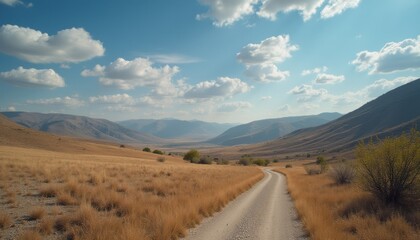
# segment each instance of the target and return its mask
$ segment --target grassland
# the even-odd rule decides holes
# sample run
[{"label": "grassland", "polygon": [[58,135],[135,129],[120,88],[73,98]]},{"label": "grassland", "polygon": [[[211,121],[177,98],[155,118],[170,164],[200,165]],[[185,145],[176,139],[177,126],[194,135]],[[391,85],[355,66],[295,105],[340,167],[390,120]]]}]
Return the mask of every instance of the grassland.
[{"label": "grassland", "polygon": [[303,167],[298,165],[294,162],[292,168],[284,168],[285,164],[275,170],[282,173],[287,176],[289,192],[294,200],[299,215],[310,235],[311,239],[315,240],[344,239],[342,240],[363,239],[379,239],[383,240],[406,239],[420,239],[420,211],[412,206],[408,206],[404,209],[393,209],[382,205],[369,194],[361,190],[355,183],[344,185],[336,185],[328,174],[312,175],[307,175]]},{"label": "grassland", "polygon": [[102,155],[100,151],[74,154],[63,152],[0,145],[0,239],[56,239],[60,238],[75,239],[145,239],[176,239],[184,235],[187,229],[196,225],[204,218],[219,210],[229,201],[263,177],[262,173],[258,168],[244,167],[188,164],[177,158],[167,157],[164,163],[158,162],[156,155],[138,152],[140,157],[136,158],[133,150],[124,149],[115,151],[129,151],[128,156],[106,155]]}]

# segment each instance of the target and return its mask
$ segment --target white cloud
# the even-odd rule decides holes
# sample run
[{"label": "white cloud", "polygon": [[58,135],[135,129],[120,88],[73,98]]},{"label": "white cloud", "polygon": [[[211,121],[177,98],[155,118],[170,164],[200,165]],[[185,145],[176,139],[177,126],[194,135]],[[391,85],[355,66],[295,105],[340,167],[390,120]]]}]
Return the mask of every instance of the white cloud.
[{"label": "white cloud", "polygon": [[79,107],[84,105],[84,101],[76,97],[73,97],[67,96],[65,97],[61,97],[45,99],[29,100],[25,101],[29,104],[46,105],[61,105],[71,107]]},{"label": "white cloud", "polygon": [[6,54],[34,63],[75,63],[91,59],[92,58],[103,55],[105,50],[100,41],[92,39],[89,33],[82,28],[74,28],[62,30],[55,35],[50,36],[46,33],[43,33],[39,31],[14,25],[4,25],[0,27],[0,51]]},{"label": "white cloud", "polygon": [[54,88],[59,87],[64,87],[65,85],[63,78],[52,69],[33,69],[35,68],[26,69],[22,67],[17,68],[7,72],[0,72],[0,80],[3,80],[15,85],[24,86],[38,86]]},{"label": "white cloud", "polygon": [[280,63],[291,57],[291,52],[298,50],[298,46],[290,43],[289,35],[281,35],[275,36],[266,39],[257,44],[249,44],[242,48],[242,49],[237,55],[237,59],[246,66],[246,75],[256,81],[267,82],[280,81],[285,79],[291,74],[287,71],[282,71],[274,64]]},{"label": "white cloud", "polygon": [[219,97],[230,97],[237,94],[242,93],[248,92],[252,87],[246,83],[237,78],[221,77],[216,80],[200,82],[187,91],[184,95],[185,98],[189,98],[200,99]]},{"label": "white cloud", "polygon": [[209,7],[209,11],[207,13],[199,14],[195,17],[199,20],[209,18],[213,20],[213,24],[218,27],[227,26],[241,19],[245,16],[254,13],[253,5],[257,3],[260,0],[198,0],[201,4]]},{"label": "white cloud", "polygon": [[357,8],[361,0],[329,0],[327,5],[325,6],[321,12],[321,18],[325,18],[324,19],[333,17],[340,14],[344,11],[351,8]]},{"label": "white cloud", "polygon": [[260,9],[257,14],[262,17],[270,19],[275,21],[277,13],[284,12],[299,11],[305,21],[309,20],[317,11],[317,10],[322,4],[325,0],[262,0],[262,5]]},{"label": "white cloud", "polygon": [[239,110],[248,109],[246,108],[251,108],[252,106],[249,102],[237,101],[239,102],[234,102],[224,103],[217,108],[217,111],[220,112],[234,112]]},{"label": "white cloud", "polygon": [[315,83],[322,84],[334,84],[339,83],[345,80],[345,79],[344,75],[335,75],[323,73],[318,73],[314,81]]},{"label": "white cloud", "polygon": [[320,73],[325,72],[328,70],[328,67],[324,66],[323,67],[319,67],[312,69],[307,69],[302,71],[301,74],[302,76],[306,76],[312,74],[316,74]]},{"label": "white cloud", "polygon": [[367,51],[363,51],[358,53],[356,59],[352,61],[352,64],[356,65],[358,71],[369,71],[369,74],[382,73],[390,73],[410,69],[420,69],[420,35],[416,38],[410,39],[406,39],[400,42],[390,42],[385,44],[383,48],[379,51],[373,52]]},{"label": "white cloud", "polygon": [[265,96],[261,97],[262,102],[263,101],[267,101],[272,99],[272,97],[270,96]]},{"label": "white cloud", "polygon": [[0,3],[10,6],[14,6],[16,5],[23,4],[21,1],[17,0],[0,0]]},{"label": "white cloud", "polygon": [[130,61],[122,58],[119,58],[107,66],[96,65],[92,70],[83,70],[81,75],[85,77],[95,76],[99,77],[99,82],[104,85],[109,86],[116,86],[117,88],[126,90],[144,86],[157,88],[157,93],[164,93],[167,89],[168,91],[173,88],[172,81],[172,77],[179,72],[179,68],[177,66],[171,67],[167,65],[160,67],[154,67],[152,62],[148,59],[142,58],[137,58]]},{"label": "white cloud", "polygon": [[181,55],[175,54],[155,54],[153,55],[149,55],[148,57],[153,61],[158,63],[169,64],[178,64],[195,63],[201,61],[200,59],[188,56]]},{"label": "white cloud", "polygon": [[13,106],[9,106],[7,109],[7,110],[12,112],[16,111],[16,108]]},{"label": "white cloud", "polygon": [[263,82],[272,82],[281,81],[285,79],[290,76],[290,72],[288,71],[282,71],[278,70],[277,66],[273,64],[261,64],[259,65],[251,65],[247,66],[245,73],[247,76],[256,81]]},{"label": "white cloud", "polygon": [[133,105],[135,102],[134,98],[129,95],[124,93],[125,94],[106,95],[101,96],[97,96],[89,97],[89,101],[92,103],[112,104],[118,104]]},{"label": "white cloud", "polygon": [[329,93],[328,92],[326,89],[319,88],[321,89],[312,88],[314,87],[311,85],[303,84],[300,86],[296,86],[288,92],[290,94],[297,95],[299,96],[298,101],[302,102],[306,102],[325,95]]}]

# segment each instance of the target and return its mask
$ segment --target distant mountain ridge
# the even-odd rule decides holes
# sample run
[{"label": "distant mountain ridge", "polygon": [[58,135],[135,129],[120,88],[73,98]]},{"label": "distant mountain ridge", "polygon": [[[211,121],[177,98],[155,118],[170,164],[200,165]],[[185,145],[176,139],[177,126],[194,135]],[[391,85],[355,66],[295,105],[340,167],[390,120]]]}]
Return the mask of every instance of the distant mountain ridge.
[{"label": "distant mountain ridge", "polygon": [[237,124],[223,123],[214,123],[195,120],[191,121],[182,120],[174,119],[161,119],[157,120],[153,119],[136,119],[134,120],[119,121],[118,124],[130,129],[151,134],[158,137],[168,139],[179,139],[194,140],[203,141],[216,136],[221,133]]},{"label": "distant mountain ridge", "polygon": [[29,128],[59,135],[64,135],[79,138],[92,139],[115,142],[152,144],[163,143],[166,141],[164,140],[146,133],[143,133],[123,127],[113,122],[103,119],[96,119],[87,117],[64,114],[48,114],[24,112],[3,112],[2,114],[11,120],[21,125]]},{"label": "distant mountain ridge", "polygon": [[228,146],[257,143],[272,140],[281,137],[296,130],[321,125],[338,118],[343,115],[339,113],[322,113],[318,115],[299,116],[269,119],[255,121],[237,126],[229,129],[220,135],[206,142],[219,145]]},{"label": "distant mountain ridge", "polygon": [[398,135],[403,132],[407,132],[414,127],[420,130],[420,79],[413,81],[388,92],[357,109],[329,123],[316,127],[298,130],[280,139],[263,144],[258,144],[244,147],[239,151],[244,152],[251,152],[260,155],[274,155],[283,153],[298,152],[306,152],[322,150],[329,152],[339,152],[352,150],[358,141],[377,136],[381,138],[385,137]]}]

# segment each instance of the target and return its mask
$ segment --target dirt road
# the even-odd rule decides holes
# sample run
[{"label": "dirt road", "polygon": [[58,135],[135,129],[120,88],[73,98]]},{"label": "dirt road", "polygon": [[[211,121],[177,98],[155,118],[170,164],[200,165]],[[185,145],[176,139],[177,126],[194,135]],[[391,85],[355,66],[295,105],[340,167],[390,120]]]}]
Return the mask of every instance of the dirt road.
[{"label": "dirt road", "polygon": [[212,217],[205,219],[200,225],[195,228],[190,230],[186,239],[191,240],[207,240],[256,239],[260,240],[291,239],[308,239],[302,228],[302,224],[297,219],[297,215],[294,208],[293,203],[287,191],[286,180],[284,176],[270,170],[264,170],[265,178],[248,191],[244,193],[225,207],[221,212],[217,213]]}]

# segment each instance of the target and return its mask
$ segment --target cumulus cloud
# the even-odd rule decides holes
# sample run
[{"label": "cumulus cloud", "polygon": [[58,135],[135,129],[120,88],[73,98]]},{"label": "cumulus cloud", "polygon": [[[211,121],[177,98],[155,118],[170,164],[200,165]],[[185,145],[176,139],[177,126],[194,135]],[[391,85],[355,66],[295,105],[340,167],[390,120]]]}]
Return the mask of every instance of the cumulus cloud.
[{"label": "cumulus cloud", "polygon": [[175,54],[156,54],[152,55],[147,56],[153,61],[158,63],[169,64],[180,64],[195,63],[200,61],[200,59],[193,57]]},{"label": "cumulus cloud", "polygon": [[272,99],[272,97],[270,96],[265,96],[261,97],[262,102],[263,101],[267,101]]},{"label": "cumulus cloud", "polygon": [[90,77],[94,76],[99,77],[99,82],[104,85],[109,86],[114,86],[120,89],[127,90],[145,86],[159,88],[162,94],[165,89],[169,89],[173,87],[172,82],[172,77],[179,72],[179,68],[177,66],[171,67],[168,65],[161,67],[154,67],[152,62],[148,59],[142,58],[136,58],[130,61],[122,58],[119,58],[107,66],[96,65],[92,70],[83,70],[81,75],[85,77]]},{"label": "cumulus cloud", "polygon": [[241,19],[245,16],[254,13],[253,5],[257,3],[260,0],[198,0],[201,4],[209,7],[209,11],[207,13],[199,14],[195,17],[199,20],[209,18],[213,20],[213,24],[218,27],[227,26]]},{"label": "cumulus cloud", "polygon": [[420,35],[416,37],[418,38],[406,39],[400,42],[392,42],[386,43],[381,50],[372,52],[368,51],[364,51],[357,53],[356,59],[352,61],[352,64],[356,65],[358,71],[369,71],[369,74],[384,73],[390,73],[410,69],[420,69]]},{"label": "cumulus cloud", "polygon": [[297,95],[299,96],[298,101],[302,102],[306,102],[314,99],[328,94],[328,91],[325,89],[320,88],[320,89],[313,88],[313,86],[311,85],[303,84],[300,86],[296,86],[289,91],[288,93],[290,94]]},{"label": "cumulus cloud", "polygon": [[234,102],[224,103],[217,108],[217,111],[220,112],[233,112],[249,108],[253,107],[252,106],[249,102],[237,101],[239,102]]},{"label": "cumulus cloud", "polygon": [[7,110],[12,112],[16,111],[16,108],[13,106],[9,106],[7,109]]},{"label": "cumulus cloud", "polygon": [[[25,5],[24,4],[22,1],[18,0],[0,0],[0,3],[8,6]],[[32,5],[34,4],[30,3],[25,6],[27,7],[32,7]]]},{"label": "cumulus cloud", "polygon": [[262,0],[262,5],[260,9],[257,14],[262,17],[270,19],[275,21],[277,13],[284,12],[299,11],[305,21],[309,20],[317,11],[317,10],[322,4],[325,0]]},{"label": "cumulus cloud", "polygon": [[60,97],[44,99],[30,100],[25,101],[29,104],[46,105],[58,105],[72,107],[79,107],[84,105],[84,101],[76,97],[64,96],[66,97]]},{"label": "cumulus cloud", "polygon": [[252,87],[246,83],[237,78],[221,77],[216,80],[200,82],[184,93],[184,97],[194,99],[202,99],[218,97],[230,97],[237,94],[242,93],[248,92]]},{"label": "cumulus cloud", "polygon": [[15,85],[22,86],[37,86],[53,88],[60,87],[64,87],[65,85],[63,78],[52,69],[33,69],[35,68],[26,69],[22,67],[19,67],[10,71],[0,73],[0,80],[3,80]]},{"label": "cumulus cloud", "polygon": [[276,64],[280,63],[291,57],[291,53],[298,50],[298,46],[290,43],[289,35],[280,35],[268,38],[256,44],[249,44],[242,48],[242,49],[237,55],[238,61],[244,64],[246,68],[245,74],[249,77],[257,81],[265,82],[280,81],[285,79],[291,74],[287,71],[283,71],[279,70]]},{"label": "cumulus cloud", "polygon": [[314,81],[315,83],[322,84],[334,84],[339,83],[345,80],[345,79],[344,75],[337,75],[322,73],[318,73]]},{"label": "cumulus cloud", "polygon": [[85,61],[104,54],[105,49],[100,41],[92,39],[89,33],[82,28],[74,28],[62,30],[55,35],[50,36],[46,33],[41,32],[30,28],[21,27],[14,25],[4,25],[0,27],[0,51],[6,54],[34,63],[75,63]]},{"label": "cumulus cloud", "polygon": [[306,76],[308,75],[322,73],[327,71],[328,69],[328,67],[324,66],[323,67],[319,67],[312,69],[307,69],[302,71],[301,74],[302,76]]},{"label": "cumulus cloud", "polygon": [[344,11],[348,9],[359,7],[358,6],[361,0],[329,0],[327,5],[325,6],[321,12],[321,18],[325,18],[324,19],[333,17],[340,14]]}]

